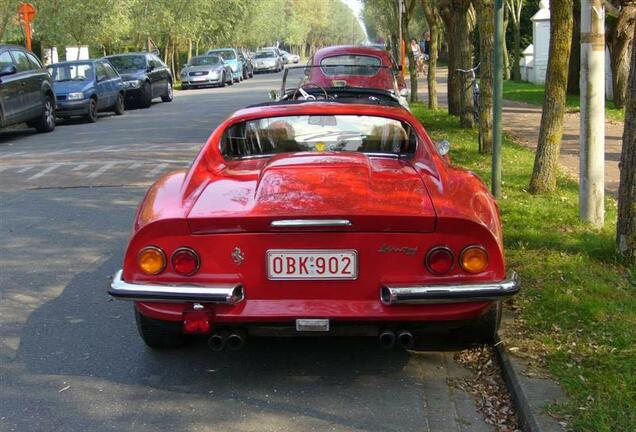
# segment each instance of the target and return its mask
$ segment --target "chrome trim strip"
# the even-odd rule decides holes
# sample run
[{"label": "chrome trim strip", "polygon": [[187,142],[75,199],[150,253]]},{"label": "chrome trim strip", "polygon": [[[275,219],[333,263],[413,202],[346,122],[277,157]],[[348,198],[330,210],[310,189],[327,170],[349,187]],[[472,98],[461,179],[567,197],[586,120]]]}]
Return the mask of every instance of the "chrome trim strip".
[{"label": "chrome trim strip", "polygon": [[271,222],[270,226],[273,228],[303,228],[326,227],[348,227],[352,225],[351,221],[347,219],[287,219],[285,220],[276,220]]},{"label": "chrome trim strip", "polygon": [[114,276],[108,292],[112,296],[119,299],[124,300],[155,302],[169,302],[190,301],[204,303],[217,303],[233,305],[241,302],[244,298],[244,292],[242,284],[216,284],[212,286],[176,285],[142,284],[134,284],[123,281],[121,269]]},{"label": "chrome trim strip", "polygon": [[408,304],[432,304],[462,302],[472,302],[492,300],[499,300],[517,294],[520,289],[520,281],[516,272],[511,271],[505,280],[498,282],[434,285],[384,285],[380,291],[380,300],[385,305]]}]

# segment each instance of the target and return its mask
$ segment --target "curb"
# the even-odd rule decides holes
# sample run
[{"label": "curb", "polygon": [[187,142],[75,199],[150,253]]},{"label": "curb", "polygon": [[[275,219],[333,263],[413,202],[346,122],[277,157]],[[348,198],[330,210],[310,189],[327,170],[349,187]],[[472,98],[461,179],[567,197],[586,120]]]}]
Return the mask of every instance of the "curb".
[{"label": "curb", "polygon": [[539,423],[532,409],[525,391],[521,383],[518,371],[514,368],[504,346],[503,341],[497,336],[494,346],[497,359],[502,370],[504,380],[509,391],[516,409],[519,428],[525,432],[544,432],[544,429],[540,427]]}]

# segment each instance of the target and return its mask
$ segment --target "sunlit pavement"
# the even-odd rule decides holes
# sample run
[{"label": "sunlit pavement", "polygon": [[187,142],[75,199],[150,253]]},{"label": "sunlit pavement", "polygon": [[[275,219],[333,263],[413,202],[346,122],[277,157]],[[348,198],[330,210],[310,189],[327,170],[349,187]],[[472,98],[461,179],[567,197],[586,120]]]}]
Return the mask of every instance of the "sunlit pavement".
[{"label": "sunlit pavement", "polygon": [[213,128],[235,109],[267,100],[267,91],[279,87],[281,75],[262,75],[229,88],[179,91],[172,103],[156,103],[149,109],[128,110],[122,118],[104,113],[96,124],[65,121],[51,135],[18,129],[0,133],[0,431],[146,431],[169,430],[198,431],[488,431],[470,396],[449,386],[447,380],[471,375],[453,361],[452,352],[422,352],[381,351],[373,340],[268,339],[250,340],[243,351],[212,353],[201,342],[177,351],[155,352],[145,347],[136,332],[130,303],[112,301],[105,292],[110,276],[120,267],[134,212],[148,185],[159,175],[188,166]]}]

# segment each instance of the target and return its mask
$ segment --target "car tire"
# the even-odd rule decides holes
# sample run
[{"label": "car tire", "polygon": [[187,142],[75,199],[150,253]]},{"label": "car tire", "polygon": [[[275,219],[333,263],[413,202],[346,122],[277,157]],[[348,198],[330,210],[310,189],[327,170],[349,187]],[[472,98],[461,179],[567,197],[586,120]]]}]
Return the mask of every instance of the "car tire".
[{"label": "car tire", "polygon": [[227,84],[230,86],[234,85],[234,83],[233,74],[230,74],[229,79]]},{"label": "car tire", "polygon": [[148,108],[151,106],[152,102],[152,89],[150,83],[146,82],[145,82],[142,89],[143,89],[141,98],[140,99],[140,106],[143,108]]},{"label": "car tire", "polygon": [[226,85],[227,78],[225,73],[223,73],[219,86],[220,87],[225,87]]},{"label": "car tire", "polygon": [[118,93],[117,100],[114,106],[113,110],[115,114],[119,116],[124,114],[125,108],[125,104],[124,97],[122,93]]},{"label": "car tire", "polygon": [[501,322],[502,308],[501,302],[496,302],[488,311],[479,317],[467,327],[460,330],[461,337],[465,342],[482,344],[494,342]]},{"label": "car tire", "polygon": [[182,346],[185,342],[185,336],[181,331],[181,325],[177,322],[157,320],[145,316],[135,309],[135,318],[138,332],[146,345],[154,349],[170,349]]},{"label": "car tire", "polygon": [[95,123],[96,122],[98,118],[97,105],[97,99],[93,97],[88,100],[90,101],[89,102],[88,109],[86,117],[87,122],[91,123]]},{"label": "car tire", "polygon": [[55,112],[53,99],[50,95],[46,95],[44,101],[41,113],[39,118],[34,121],[33,125],[38,132],[44,133],[53,131],[55,128]]},{"label": "car tire", "polygon": [[188,90],[190,88],[187,84],[183,84],[182,82],[181,89],[184,90]]},{"label": "car tire", "polygon": [[173,91],[172,82],[168,81],[166,94],[162,96],[161,97],[162,102],[172,102],[174,95]]}]

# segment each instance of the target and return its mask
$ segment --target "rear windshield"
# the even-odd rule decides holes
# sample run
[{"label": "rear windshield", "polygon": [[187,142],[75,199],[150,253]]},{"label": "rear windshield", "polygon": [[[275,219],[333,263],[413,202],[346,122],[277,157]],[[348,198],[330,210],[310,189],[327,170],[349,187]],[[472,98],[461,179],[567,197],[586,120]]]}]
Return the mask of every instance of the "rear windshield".
[{"label": "rear windshield", "polygon": [[191,59],[190,65],[194,66],[213,65],[219,65],[222,61],[220,57],[215,55],[213,56],[207,56],[195,57]]},{"label": "rear windshield", "polygon": [[212,54],[220,56],[225,60],[232,60],[236,59],[236,55],[234,51],[232,50],[213,50],[208,53],[208,54]]},{"label": "rear windshield", "polygon": [[146,69],[147,65],[146,61],[146,57],[143,55],[124,55],[120,56],[107,57],[107,59],[115,68],[118,72],[139,70]]},{"label": "rear windshield", "polygon": [[335,56],[327,57],[321,60],[320,65],[324,74],[332,76],[339,75],[356,75],[369,76],[377,74],[381,65],[380,59],[375,57],[363,55],[339,55]]},{"label": "rear windshield", "polygon": [[93,79],[93,67],[91,63],[81,64],[73,63],[75,64],[61,64],[49,66],[48,70],[51,77],[54,82],[73,81],[84,81]]},{"label": "rear windshield", "polygon": [[255,58],[272,58],[276,57],[275,53],[272,51],[262,51],[256,53]]},{"label": "rear windshield", "polygon": [[416,146],[416,136],[410,125],[395,120],[382,117],[349,115],[304,115],[266,118],[248,121],[234,125],[226,130],[221,142],[221,151],[225,158],[236,159],[248,157],[265,157],[271,155],[290,152],[358,152],[385,155],[404,155],[414,153]]}]

